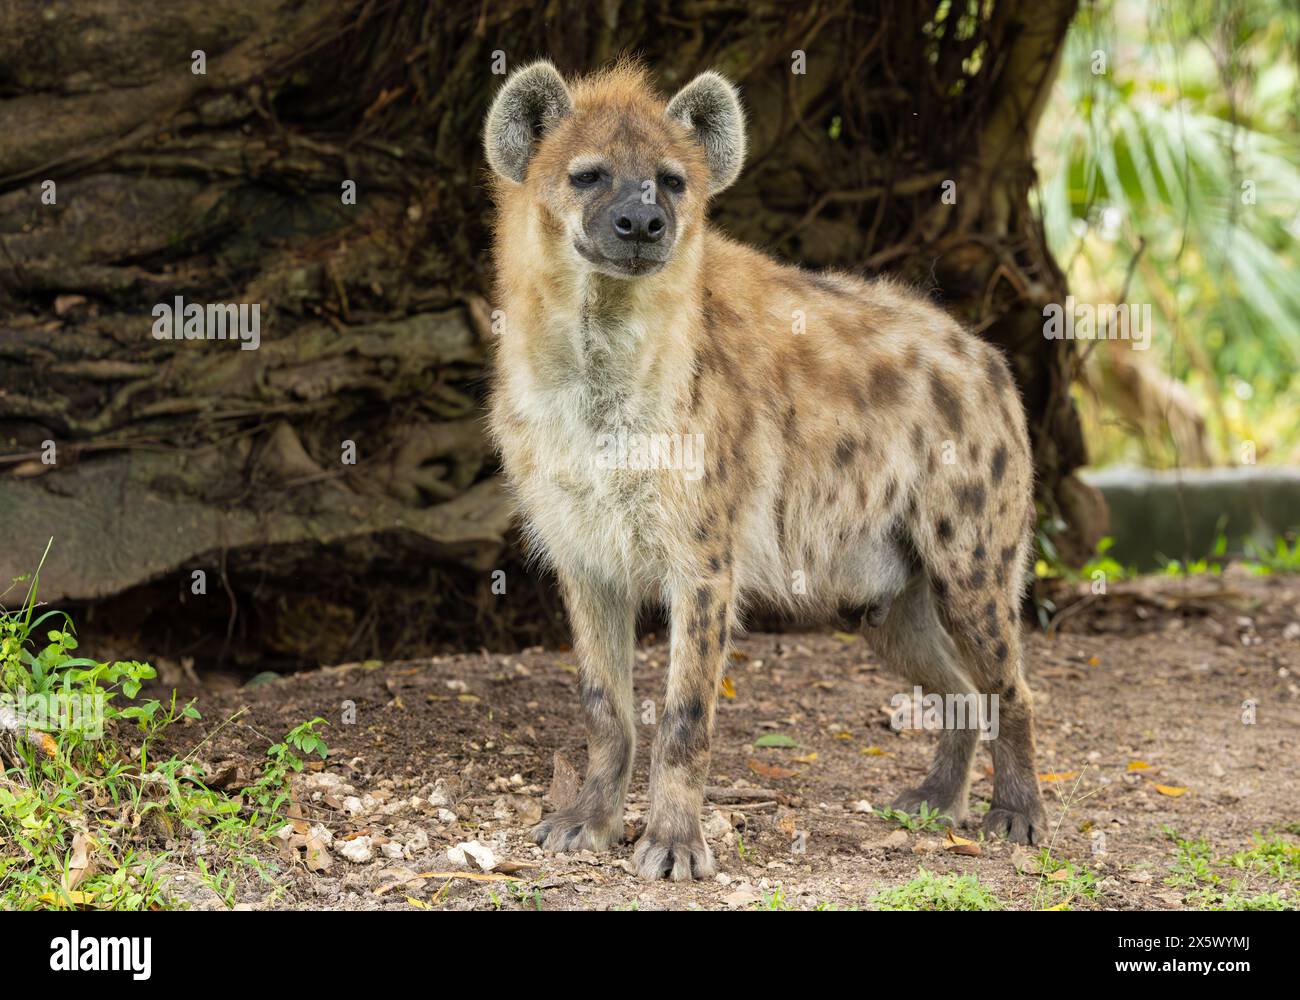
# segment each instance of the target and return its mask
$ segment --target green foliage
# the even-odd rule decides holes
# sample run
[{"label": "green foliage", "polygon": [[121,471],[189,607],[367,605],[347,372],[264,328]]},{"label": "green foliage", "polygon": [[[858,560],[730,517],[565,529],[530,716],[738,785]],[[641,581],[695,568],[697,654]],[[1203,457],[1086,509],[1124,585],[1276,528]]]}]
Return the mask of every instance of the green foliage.
[{"label": "green foliage", "polygon": [[896,824],[898,828],[914,831],[927,831],[936,832],[952,826],[953,820],[951,816],[930,808],[928,803],[922,803],[918,812],[914,814],[884,806],[876,810],[879,816]]},{"label": "green foliage", "polygon": [[873,901],[877,909],[899,911],[984,911],[1001,910],[1004,906],[994,895],[983,887],[975,875],[934,874],[921,866],[918,877],[905,885],[881,891]]},{"label": "green foliage", "polygon": [[[1300,12],[1285,2],[1224,3],[1219,0],[1105,0],[1082,7],[1067,41],[1058,85],[1037,140],[1044,181],[1039,197],[1049,244],[1065,266],[1072,291],[1081,301],[1150,303],[1155,317],[1155,341],[1147,361],[1182,383],[1207,421],[1218,460],[1241,460],[1241,442],[1251,442],[1261,460],[1300,460],[1295,413],[1300,407],[1300,283],[1295,280],[1300,222],[1300,127],[1296,114]],[[1142,461],[1161,466],[1177,464],[1180,450],[1172,436],[1118,423],[1086,394],[1080,396],[1095,462]],[[1092,345],[1101,353],[1114,345]]]},{"label": "green foliage", "polygon": [[[229,904],[243,869],[267,870],[250,851],[284,822],[280,812],[288,797],[288,778],[304,766],[299,754],[324,756],[327,748],[316,730],[323,720],[317,718],[297,727],[270,750],[258,781],[243,793],[227,794],[205,787],[201,768],[187,757],[154,759],[154,750],[165,730],[181,721],[201,718],[194,702],[180,703],[176,697],[139,699],[144,683],[157,675],[150,665],[133,661],[98,662],[73,655],[78,645],[72,620],[62,611],[37,612],[38,568],[17,611],[0,610],[0,703],[21,723],[0,732],[0,909],[58,908],[143,909],[168,905],[163,864],[188,865]],[[131,750],[119,743],[122,733],[132,733]]]}]

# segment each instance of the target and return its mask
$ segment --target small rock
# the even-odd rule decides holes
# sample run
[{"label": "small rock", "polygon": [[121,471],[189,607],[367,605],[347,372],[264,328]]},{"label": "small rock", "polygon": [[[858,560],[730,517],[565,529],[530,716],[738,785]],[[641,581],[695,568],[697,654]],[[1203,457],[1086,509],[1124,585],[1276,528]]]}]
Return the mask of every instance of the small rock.
[{"label": "small rock", "polygon": [[461,843],[447,850],[448,860],[453,864],[465,867],[475,865],[484,871],[489,871],[496,867],[498,863],[497,859],[491,848],[476,841]]},{"label": "small rock", "polygon": [[422,829],[418,829],[407,839],[406,848],[413,854],[427,850],[429,843],[429,839],[427,833]]},{"label": "small rock", "polygon": [[873,808],[868,800],[862,799],[850,803],[850,812],[857,813],[870,814],[874,812]]},{"label": "small rock", "polygon": [[335,851],[346,859],[357,864],[368,862],[373,858],[373,848],[371,838],[363,835],[354,839],[335,844]]},{"label": "small rock", "polygon": [[907,848],[910,842],[910,838],[906,831],[900,829],[894,831],[881,840],[876,842],[871,846],[880,848],[891,849],[902,849]]},{"label": "small rock", "polygon": [[729,907],[736,908],[747,907],[762,899],[762,894],[749,885],[745,883],[732,892],[722,897],[721,901]]},{"label": "small rock", "polygon": [[398,860],[403,858],[403,846],[399,843],[391,841],[382,845],[381,850],[384,856],[389,859]]},{"label": "small rock", "polygon": [[708,840],[716,840],[730,835],[732,831],[732,826],[728,817],[718,810],[713,810],[711,814],[703,824],[703,833]]}]

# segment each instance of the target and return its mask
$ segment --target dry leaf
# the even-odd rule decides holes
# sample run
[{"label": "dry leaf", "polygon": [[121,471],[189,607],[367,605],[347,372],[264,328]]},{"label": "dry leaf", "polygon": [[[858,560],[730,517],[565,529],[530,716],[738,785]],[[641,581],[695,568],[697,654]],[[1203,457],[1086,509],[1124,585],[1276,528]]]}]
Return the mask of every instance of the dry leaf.
[{"label": "dry leaf", "polygon": [[802,756],[797,756],[792,759],[796,762],[806,764],[812,764],[817,760],[818,756],[817,752],[814,751]]},{"label": "dry leaf", "polygon": [[952,828],[948,828],[946,834],[948,842],[947,851],[958,855],[978,857],[982,855],[982,848],[975,842],[955,834]]},{"label": "dry leaf", "polygon": [[1039,780],[1045,782],[1056,782],[1070,780],[1078,777],[1079,771],[1071,771],[1069,772],[1050,772],[1038,775]]},{"label": "dry leaf", "polygon": [[1170,786],[1159,784],[1153,782],[1152,785],[1160,794],[1172,797],[1177,797],[1185,794],[1188,790],[1186,787]]},{"label": "dry leaf", "polygon": [[736,690],[732,679],[728,676],[724,675],[722,679],[720,692],[722,696],[729,699],[734,699],[736,696]]},{"label": "dry leaf", "polygon": [[874,745],[861,748],[861,754],[869,756],[893,756],[892,752],[886,751],[879,747]]},{"label": "dry leaf", "polygon": [[89,833],[77,832],[74,837],[68,868],[62,879],[63,888],[70,893],[83,879],[94,874],[97,868],[92,854],[99,844]]},{"label": "dry leaf", "polygon": [[752,758],[748,763],[750,770],[761,777],[772,779],[783,779],[795,776],[797,771],[773,765],[769,765]]},{"label": "dry leaf", "polygon": [[515,876],[494,872],[426,872],[415,876],[421,879],[441,878],[450,879],[461,879],[484,882],[509,881],[524,881],[524,879]]},{"label": "dry leaf", "polygon": [[1151,765],[1141,760],[1131,760],[1127,766],[1127,770],[1131,772],[1151,769]]}]

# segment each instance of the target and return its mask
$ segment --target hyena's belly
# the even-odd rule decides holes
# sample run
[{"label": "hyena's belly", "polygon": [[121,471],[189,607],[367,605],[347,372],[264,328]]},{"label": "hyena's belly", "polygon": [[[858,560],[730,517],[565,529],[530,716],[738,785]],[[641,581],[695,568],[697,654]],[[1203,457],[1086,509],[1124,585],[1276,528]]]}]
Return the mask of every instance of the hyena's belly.
[{"label": "hyena's belly", "polygon": [[743,592],[793,611],[818,616],[832,609],[853,606],[886,608],[906,585],[913,571],[914,558],[907,541],[899,536],[896,523],[874,525],[857,521],[840,527],[831,516],[794,520],[769,517],[756,519],[737,540],[738,582]]}]

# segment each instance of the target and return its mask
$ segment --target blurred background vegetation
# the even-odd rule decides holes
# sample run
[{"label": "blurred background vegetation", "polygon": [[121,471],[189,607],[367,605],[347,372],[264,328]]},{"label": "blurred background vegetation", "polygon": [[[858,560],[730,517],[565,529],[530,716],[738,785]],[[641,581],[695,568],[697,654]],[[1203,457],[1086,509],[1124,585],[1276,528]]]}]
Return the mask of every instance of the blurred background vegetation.
[{"label": "blurred background vegetation", "polygon": [[1300,6],[1293,0],[1174,0],[1105,0],[1082,5],[1069,34],[1058,80],[1037,137],[1039,201],[1050,246],[1079,302],[1151,304],[1155,330],[1149,351],[1113,350],[1100,343],[1085,345],[1075,391],[1094,467],[1120,463],[1158,467],[1300,463],[1300,278],[1296,271],[1300,221]]}]

